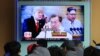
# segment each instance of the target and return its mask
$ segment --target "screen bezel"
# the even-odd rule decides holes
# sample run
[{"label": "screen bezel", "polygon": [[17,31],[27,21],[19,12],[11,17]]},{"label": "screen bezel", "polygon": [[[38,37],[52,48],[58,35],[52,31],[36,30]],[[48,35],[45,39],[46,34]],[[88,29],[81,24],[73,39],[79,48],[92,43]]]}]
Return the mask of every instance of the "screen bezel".
[{"label": "screen bezel", "polygon": [[[78,6],[84,6],[84,43],[87,43],[87,45],[90,44],[90,4],[87,2],[71,2],[59,1],[61,2],[57,1],[48,1],[50,2],[46,1],[33,1],[35,2],[31,1],[21,1],[17,3],[17,13],[16,26],[16,32],[18,33],[14,34],[17,36],[15,36],[17,41],[22,41],[20,40],[21,36],[21,32],[19,31],[21,31],[20,26],[21,28],[21,24],[20,19],[17,18],[20,18],[19,14],[20,16],[19,10],[19,6],[24,5],[28,5],[41,6],[39,5],[43,6],[47,5],[45,6],[67,6],[71,5]],[[88,40],[88,44],[87,42]],[[33,41],[33,40],[32,39],[32,41]]]}]

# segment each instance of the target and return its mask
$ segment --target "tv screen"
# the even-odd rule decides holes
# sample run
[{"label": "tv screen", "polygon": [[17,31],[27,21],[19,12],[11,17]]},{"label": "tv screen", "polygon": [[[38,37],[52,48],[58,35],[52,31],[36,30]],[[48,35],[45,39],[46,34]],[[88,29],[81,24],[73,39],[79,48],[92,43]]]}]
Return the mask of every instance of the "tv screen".
[{"label": "tv screen", "polygon": [[20,35],[19,39],[22,40],[37,40],[43,38],[43,39],[52,40],[60,40],[64,39],[75,40],[84,40],[84,6],[82,5],[66,5],[62,6],[62,5],[60,6],[56,5],[48,6],[40,5],[42,6],[32,5],[20,5],[18,9],[19,11],[18,15],[20,16],[18,18],[20,23],[19,27],[20,25],[19,29],[20,29],[18,34]]}]

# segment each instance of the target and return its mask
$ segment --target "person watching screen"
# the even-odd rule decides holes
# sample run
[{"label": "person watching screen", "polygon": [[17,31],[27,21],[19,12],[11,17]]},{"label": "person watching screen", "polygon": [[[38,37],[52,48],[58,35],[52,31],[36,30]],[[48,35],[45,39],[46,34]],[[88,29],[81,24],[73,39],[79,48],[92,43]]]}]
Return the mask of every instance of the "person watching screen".
[{"label": "person watching screen", "polygon": [[21,49],[20,51],[21,47],[21,44],[19,42],[15,41],[11,41],[11,42],[6,43],[4,46],[5,55],[3,56],[20,56],[20,53]]}]

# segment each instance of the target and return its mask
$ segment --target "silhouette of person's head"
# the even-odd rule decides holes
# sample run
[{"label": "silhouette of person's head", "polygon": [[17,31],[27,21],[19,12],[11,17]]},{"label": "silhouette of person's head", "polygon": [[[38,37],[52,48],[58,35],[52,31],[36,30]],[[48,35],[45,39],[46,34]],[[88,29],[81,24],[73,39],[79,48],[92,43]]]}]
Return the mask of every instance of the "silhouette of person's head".
[{"label": "silhouette of person's head", "polygon": [[52,56],[64,56],[63,50],[57,46],[52,46],[48,48],[51,55]]},{"label": "silhouette of person's head", "polygon": [[19,56],[21,46],[19,42],[15,41],[10,41],[12,42],[9,42],[4,45],[5,55],[6,56],[6,55],[15,56],[13,55],[18,56]]},{"label": "silhouette of person's head", "polygon": [[38,45],[43,47],[47,47],[47,40],[43,39],[39,39],[38,41],[37,39],[37,43]]}]

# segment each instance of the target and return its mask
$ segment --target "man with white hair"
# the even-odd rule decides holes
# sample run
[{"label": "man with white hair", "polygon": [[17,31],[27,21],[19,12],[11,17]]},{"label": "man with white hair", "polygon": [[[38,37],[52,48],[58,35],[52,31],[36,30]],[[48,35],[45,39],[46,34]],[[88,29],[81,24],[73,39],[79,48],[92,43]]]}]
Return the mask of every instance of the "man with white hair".
[{"label": "man with white hair", "polygon": [[24,39],[29,38],[34,38],[40,33],[41,29],[44,25],[46,20],[46,17],[44,17],[44,8],[40,6],[37,6],[33,8],[35,9],[31,12],[33,12],[31,17],[24,20],[23,25],[22,29],[23,27],[22,31],[23,29],[23,33]]}]

